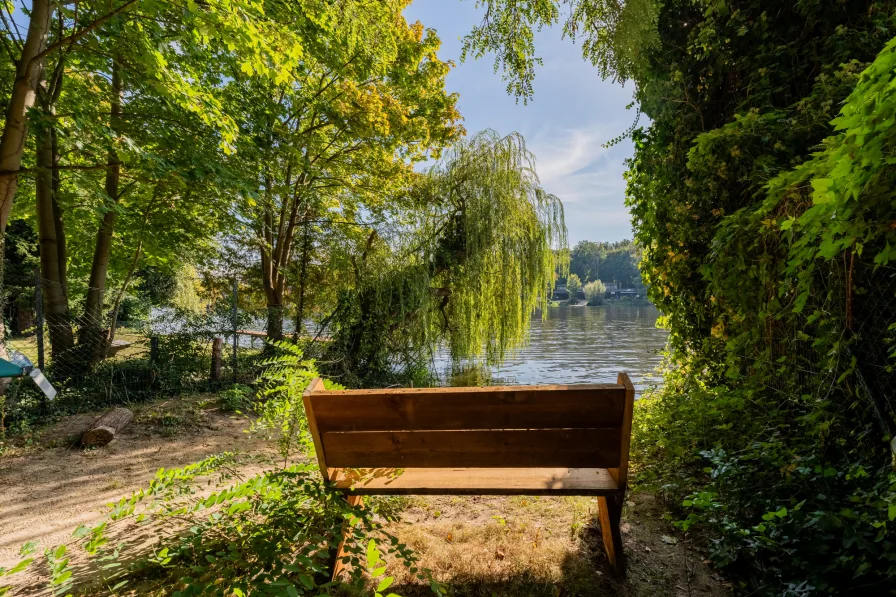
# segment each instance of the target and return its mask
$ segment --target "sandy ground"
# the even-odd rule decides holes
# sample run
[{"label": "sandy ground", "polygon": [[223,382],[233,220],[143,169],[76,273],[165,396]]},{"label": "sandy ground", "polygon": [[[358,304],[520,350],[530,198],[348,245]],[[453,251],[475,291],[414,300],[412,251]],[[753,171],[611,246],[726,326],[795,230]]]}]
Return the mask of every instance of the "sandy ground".
[{"label": "sandy ground", "polygon": [[21,545],[28,541],[38,541],[40,553],[44,547],[72,543],[71,534],[81,524],[91,525],[100,521],[108,510],[106,505],[147,485],[160,468],[175,468],[198,461],[209,455],[230,451],[234,452],[271,451],[271,446],[261,438],[244,432],[250,424],[246,417],[223,413],[205,398],[175,399],[134,408],[135,420],[107,447],[85,450],[76,447],[80,434],[95,420],[99,413],[88,413],[70,417],[42,431],[33,441],[33,446],[10,450],[10,454],[0,458],[0,567],[16,563]]},{"label": "sandy ground", "polygon": [[[660,507],[650,495],[636,493],[627,500],[622,528],[629,569],[624,579],[615,575],[606,562],[596,517],[596,499],[586,498],[409,497],[400,502],[401,520],[388,528],[418,553],[421,567],[431,570],[437,579],[451,586],[452,595],[499,596],[646,596],[716,597],[730,594],[730,586],[709,567],[698,550],[674,534]],[[171,400],[135,408],[135,421],[108,447],[85,451],[76,446],[76,438],[97,417],[97,412],[71,417],[37,435],[31,447],[10,450],[0,458],[0,567],[16,563],[19,547],[27,541],[38,541],[41,548],[74,542],[70,535],[79,524],[97,523],[107,511],[106,505],[147,485],[159,468],[176,468],[228,450],[272,457],[274,450],[272,443],[245,431],[251,424],[246,417],[222,413],[209,396]],[[11,595],[47,595],[45,566],[34,566],[25,573],[4,579],[14,586]],[[393,590],[401,596],[431,595],[428,589],[403,572],[399,566],[390,566],[390,573],[397,573]],[[263,467],[259,463],[241,472],[250,474]]]}]

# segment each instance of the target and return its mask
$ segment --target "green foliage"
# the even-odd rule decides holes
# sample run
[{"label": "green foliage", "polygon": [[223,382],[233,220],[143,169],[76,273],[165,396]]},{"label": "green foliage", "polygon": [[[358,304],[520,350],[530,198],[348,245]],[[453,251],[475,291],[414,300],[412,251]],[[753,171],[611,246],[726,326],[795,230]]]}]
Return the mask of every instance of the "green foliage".
[{"label": "green foliage", "polygon": [[218,394],[218,398],[224,410],[232,412],[240,412],[252,407],[252,397],[253,391],[250,387],[240,384],[236,384],[222,391]]},{"label": "green foliage", "polygon": [[641,259],[641,251],[633,241],[625,240],[617,242],[603,242],[579,241],[570,253],[569,267],[570,273],[575,273],[584,282],[599,280],[608,283],[618,283],[625,288],[638,287],[642,286],[641,278],[638,266]]},{"label": "green foliage", "polygon": [[578,299],[578,292],[583,289],[583,285],[578,275],[572,272],[567,278],[566,283],[569,294],[569,299],[570,303],[575,303]]},{"label": "green foliage", "polygon": [[499,362],[506,353],[527,340],[530,317],[537,307],[546,307],[553,288],[555,271],[567,242],[561,201],[540,189],[531,154],[518,134],[502,137],[490,130],[452,147],[408,192],[407,209],[400,215],[400,225],[387,240],[374,233],[369,236],[361,260],[355,260],[355,287],[344,292],[332,317],[333,341],[328,344],[329,375],[350,386],[371,387],[431,379],[429,368],[432,352],[443,342],[456,362],[466,358],[480,358],[490,363]]},{"label": "green foliage", "polygon": [[[33,541],[29,541],[20,548],[19,555],[22,559],[17,562],[16,564],[9,568],[0,567],[0,579],[16,574],[25,570],[34,562],[35,558],[31,556],[36,552],[37,543]],[[0,597],[8,594],[10,589],[9,585],[0,584]]]},{"label": "green foliage", "polygon": [[649,75],[640,86],[642,106],[655,123],[636,136],[637,148],[628,176],[629,203],[635,216],[637,242],[645,249],[641,270],[670,331],[670,354],[663,389],[639,405],[638,451],[643,481],[663,490],[683,511],[682,527],[707,536],[713,561],[736,572],[747,589],[762,594],[839,594],[854,586],[883,588],[896,574],[896,554],[888,512],[895,488],[888,447],[896,413],[875,404],[892,386],[892,362],[881,356],[878,337],[894,322],[887,306],[896,292],[885,268],[892,239],[892,179],[886,159],[893,103],[885,89],[893,73],[891,46],[867,69],[894,26],[892,2],[823,3],[799,2],[772,17],[761,2],[719,3],[697,13],[690,2],[666,3],[661,19],[662,53],[650,60]]},{"label": "green foliage", "polygon": [[606,293],[606,287],[604,283],[599,280],[587,283],[584,287],[584,292],[589,305],[593,306],[602,304]]},{"label": "green foliage", "polygon": [[[495,55],[495,71],[501,70],[508,83],[507,92],[528,101],[534,94],[535,67],[542,63],[535,55],[534,38],[535,32],[564,20],[564,35],[575,41],[582,41],[582,57],[594,64],[602,78],[611,78],[622,82],[634,78],[638,84],[646,56],[659,45],[658,22],[663,3],[659,0],[629,0],[622,2],[615,0],[537,0],[526,2],[514,0],[483,0],[487,12],[483,21],[464,38],[462,61],[468,57],[480,58],[492,53]],[[569,7],[565,15],[561,7]]]}]

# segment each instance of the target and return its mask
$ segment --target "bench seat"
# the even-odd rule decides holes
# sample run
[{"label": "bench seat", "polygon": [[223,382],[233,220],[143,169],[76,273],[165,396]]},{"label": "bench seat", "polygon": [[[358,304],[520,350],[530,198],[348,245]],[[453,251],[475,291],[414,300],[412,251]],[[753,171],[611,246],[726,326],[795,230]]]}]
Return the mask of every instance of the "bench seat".
[{"label": "bench seat", "polygon": [[515,495],[538,496],[605,496],[619,494],[619,487],[607,469],[599,468],[407,468],[396,474],[394,469],[381,469],[367,470],[330,468],[330,480],[349,494],[360,495]]},{"label": "bench seat", "polygon": [[[349,390],[327,390],[320,378],[311,381],[302,398],[322,477],[343,493],[349,505],[362,507],[364,495],[470,495],[595,496],[604,546],[610,563],[618,572],[624,569],[620,523],[627,485],[629,452],[635,389],[626,373],[620,373],[615,384],[561,385]],[[344,550],[349,527],[346,521],[338,548],[331,554],[330,569],[334,580],[352,559]]]}]

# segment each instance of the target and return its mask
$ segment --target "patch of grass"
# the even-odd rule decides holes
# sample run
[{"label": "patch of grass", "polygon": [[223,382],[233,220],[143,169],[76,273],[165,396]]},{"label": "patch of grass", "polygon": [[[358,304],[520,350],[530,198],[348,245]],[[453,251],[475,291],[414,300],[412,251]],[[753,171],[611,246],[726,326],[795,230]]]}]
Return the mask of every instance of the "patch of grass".
[{"label": "patch of grass", "polygon": [[210,401],[206,398],[194,397],[188,397],[161,401],[161,402],[153,404],[135,414],[135,422],[140,424],[142,428],[151,433],[158,434],[168,437],[176,435],[182,431],[196,430],[206,425],[207,419],[204,408],[199,404],[208,405]]}]

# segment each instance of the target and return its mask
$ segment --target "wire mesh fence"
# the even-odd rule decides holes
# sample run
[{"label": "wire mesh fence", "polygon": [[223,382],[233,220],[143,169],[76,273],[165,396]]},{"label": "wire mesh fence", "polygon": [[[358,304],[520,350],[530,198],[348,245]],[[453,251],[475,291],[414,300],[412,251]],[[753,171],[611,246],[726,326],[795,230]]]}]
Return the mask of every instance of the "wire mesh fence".
[{"label": "wire mesh fence", "polygon": [[42,396],[27,380],[13,382],[0,404],[0,431],[39,420],[47,415],[142,401],[157,396],[172,396],[213,391],[238,383],[249,385],[255,382],[267,357],[264,318],[241,305],[236,284],[230,297],[198,312],[182,311],[166,305],[147,305],[138,317],[114,306],[100,317],[91,317],[83,312],[62,310],[48,302],[42,290],[49,281],[36,278],[32,304],[17,299],[4,313],[10,332],[6,339],[6,350],[23,355],[42,370],[59,393],[52,402]]}]

